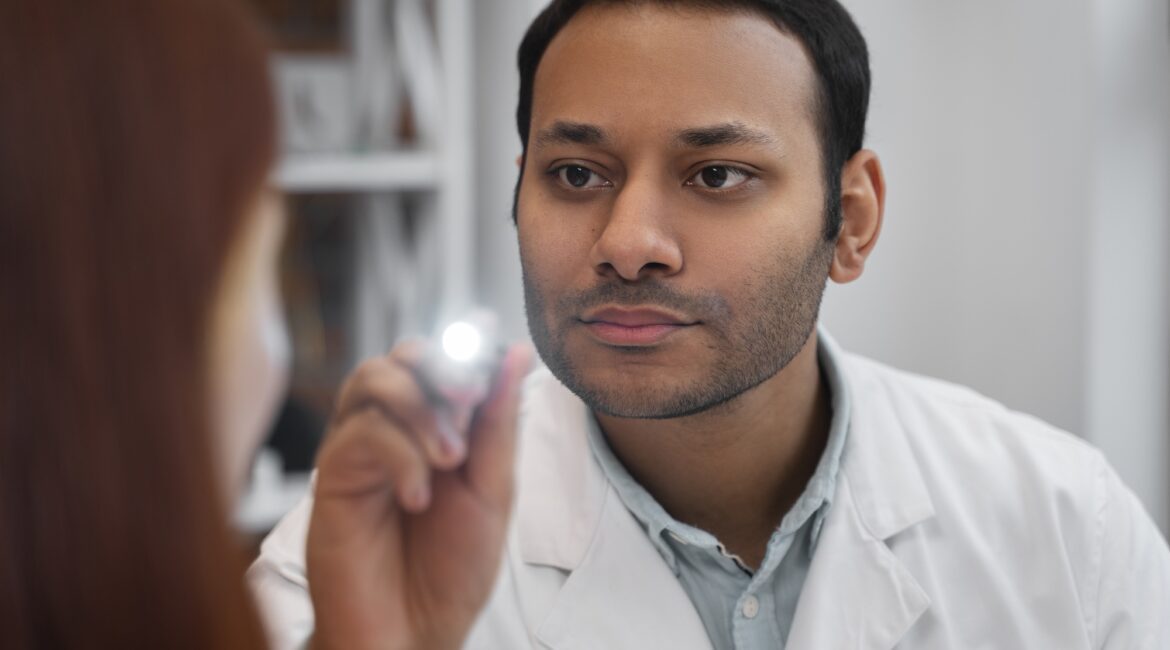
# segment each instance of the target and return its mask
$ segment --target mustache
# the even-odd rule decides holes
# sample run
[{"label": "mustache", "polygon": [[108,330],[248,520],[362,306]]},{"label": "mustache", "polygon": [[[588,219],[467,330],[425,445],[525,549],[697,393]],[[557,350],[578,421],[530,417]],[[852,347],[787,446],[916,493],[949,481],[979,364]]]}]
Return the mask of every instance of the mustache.
[{"label": "mustache", "polygon": [[608,282],[580,291],[561,296],[557,302],[559,313],[575,318],[580,314],[597,307],[608,305],[628,307],[658,307],[682,314],[699,321],[716,321],[727,317],[731,312],[726,300],[717,294],[704,292],[699,293],[683,292],[658,281],[646,281],[636,283]]}]

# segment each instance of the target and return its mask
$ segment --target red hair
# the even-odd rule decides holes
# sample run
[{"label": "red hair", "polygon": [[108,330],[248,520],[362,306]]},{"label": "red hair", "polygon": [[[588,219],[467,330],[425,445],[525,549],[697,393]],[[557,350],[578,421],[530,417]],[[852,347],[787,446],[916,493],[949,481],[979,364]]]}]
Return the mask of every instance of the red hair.
[{"label": "red hair", "polygon": [[227,523],[214,468],[208,392],[208,323],[226,258],[252,200],[263,185],[274,157],[274,113],[263,38],[235,2],[215,0],[4,0],[0,5],[0,339],[8,344],[0,367],[0,648],[243,648],[263,646],[262,630],[242,581],[244,559]]}]

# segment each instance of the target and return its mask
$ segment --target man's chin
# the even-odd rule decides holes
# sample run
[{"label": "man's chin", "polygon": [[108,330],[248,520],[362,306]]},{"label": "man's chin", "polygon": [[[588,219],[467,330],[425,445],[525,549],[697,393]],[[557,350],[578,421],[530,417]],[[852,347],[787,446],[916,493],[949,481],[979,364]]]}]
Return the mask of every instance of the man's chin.
[{"label": "man's chin", "polygon": [[595,413],[616,418],[661,420],[685,417],[703,412],[725,403],[728,399],[678,387],[659,386],[651,387],[644,384],[606,384],[602,385],[572,381],[563,382]]},{"label": "man's chin", "polygon": [[597,414],[616,418],[646,420],[668,420],[689,417],[712,411],[723,406],[735,397],[712,401],[708,400],[680,401],[669,403],[646,403],[640,404],[618,403],[584,400],[589,407]]},{"label": "man's chin", "polygon": [[581,341],[571,341],[567,347],[549,346],[544,348],[542,356],[547,366],[559,380],[596,413],[607,416],[634,419],[672,419],[704,411],[727,400],[714,395],[710,368],[694,354],[684,354],[678,349],[667,350],[648,348],[614,350],[591,345],[580,345]]}]

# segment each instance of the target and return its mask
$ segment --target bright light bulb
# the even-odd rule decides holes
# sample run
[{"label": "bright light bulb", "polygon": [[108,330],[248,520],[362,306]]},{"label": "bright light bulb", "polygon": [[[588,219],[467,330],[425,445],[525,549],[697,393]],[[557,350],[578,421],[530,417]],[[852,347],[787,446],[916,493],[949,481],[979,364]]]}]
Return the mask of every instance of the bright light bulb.
[{"label": "bright light bulb", "polygon": [[466,362],[475,358],[479,352],[482,341],[482,336],[477,328],[466,322],[455,322],[447,327],[442,334],[442,347],[447,356],[456,361]]}]

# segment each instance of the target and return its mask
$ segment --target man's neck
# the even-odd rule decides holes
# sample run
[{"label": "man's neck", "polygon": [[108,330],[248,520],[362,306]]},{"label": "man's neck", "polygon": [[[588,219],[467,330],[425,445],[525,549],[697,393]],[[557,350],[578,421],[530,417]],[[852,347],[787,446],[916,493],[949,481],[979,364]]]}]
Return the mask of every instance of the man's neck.
[{"label": "man's neck", "polygon": [[668,420],[623,419],[597,414],[597,418],[615,455],[632,475],[675,519],[713,533],[730,552],[740,556],[749,567],[759,567],[773,531],[806,487],[825,448],[831,419],[830,396],[817,361],[817,343],[815,333],[797,356],[775,376],[724,405],[696,415]]}]

